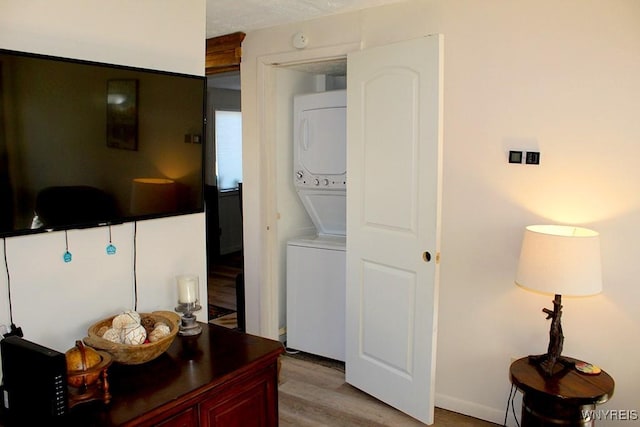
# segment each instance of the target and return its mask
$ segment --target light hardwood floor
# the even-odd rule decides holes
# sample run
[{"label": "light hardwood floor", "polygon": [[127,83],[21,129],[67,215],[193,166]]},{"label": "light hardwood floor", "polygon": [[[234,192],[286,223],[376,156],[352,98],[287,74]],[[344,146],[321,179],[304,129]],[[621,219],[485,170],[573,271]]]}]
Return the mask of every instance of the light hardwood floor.
[{"label": "light hardwood floor", "polygon": [[210,320],[210,322],[233,329],[238,326],[237,317],[236,282],[236,277],[242,270],[238,262],[236,254],[230,256],[231,260],[224,260],[214,263],[208,278],[208,304],[235,311],[233,313]]},{"label": "light hardwood floor", "polygon": [[[281,427],[380,427],[384,426],[397,427],[415,427],[425,425],[351,386],[345,382],[343,364],[309,355],[290,355],[286,354],[281,357],[280,383],[278,387],[279,399],[279,421]],[[208,303],[233,310],[236,310],[235,289],[235,277],[241,270],[236,266],[225,265],[222,263],[215,266],[208,283]],[[495,424],[441,409],[436,408],[434,427],[495,427]],[[231,328],[237,328],[236,312],[213,320],[212,323]]]},{"label": "light hardwood floor", "polygon": [[[401,427],[426,426],[416,420],[345,383],[344,372],[339,365],[332,366],[332,363],[320,363],[286,354],[281,357],[280,381],[278,386],[279,400],[279,419],[281,427],[348,427],[353,426],[380,427],[384,426]],[[436,408],[434,427],[495,427],[495,424]]]},{"label": "light hardwood floor", "polygon": [[240,268],[224,265],[216,265],[213,269],[208,278],[208,303],[221,307],[233,310],[236,310],[236,276],[241,272]]}]

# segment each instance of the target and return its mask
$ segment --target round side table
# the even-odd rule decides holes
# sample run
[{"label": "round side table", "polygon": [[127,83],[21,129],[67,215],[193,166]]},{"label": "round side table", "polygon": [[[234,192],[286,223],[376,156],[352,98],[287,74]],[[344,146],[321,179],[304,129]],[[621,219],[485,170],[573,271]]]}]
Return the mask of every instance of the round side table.
[{"label": "round side table", "polygon": [[[596,405],[606,402],[614,393],[614,379],[604,371],[596,375],[590,375],[579,372],[574,368],[570,368],[551,377],[547,377],[539,368],[529,362],[528,356],[513,362],[510,367],[510,380],[523,394],[522,406],[521,427],[542,427],[573,426],[590,427],[595,425],[591,411],[595,409]],[[576,363],[581,361],[576,359],[566,358]]]}]

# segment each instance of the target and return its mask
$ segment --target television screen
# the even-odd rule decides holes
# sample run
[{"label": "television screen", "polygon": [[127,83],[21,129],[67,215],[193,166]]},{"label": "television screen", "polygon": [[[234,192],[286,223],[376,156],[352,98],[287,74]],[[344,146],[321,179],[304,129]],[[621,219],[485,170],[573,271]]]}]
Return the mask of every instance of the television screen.
[{"label": "television screen", "polygon": [[119,223],[133,220],[198,212],[203,211],[203,147],[205,127],[206,77],[75,60],[4,50],[0,49],[0,237],[41,231]]}]

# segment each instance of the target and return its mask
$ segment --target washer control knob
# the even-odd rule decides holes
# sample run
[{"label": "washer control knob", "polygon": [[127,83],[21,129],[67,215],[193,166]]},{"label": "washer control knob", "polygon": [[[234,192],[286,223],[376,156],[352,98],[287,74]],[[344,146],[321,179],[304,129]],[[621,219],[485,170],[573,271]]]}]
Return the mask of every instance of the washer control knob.
[{"label": "washer control knob", "polygon": [[298,179],[302,179],[303,175],[304,175],[302,170],[298,170],[296,173],[296,178]]},{"label": "washer control knob", "polygon": [[314,179],[314,185],[318,186],[320,183],[319,179],[315,178],[317,179]]},{"label": "washer control knob", "polygon": [[329,185],[329,181],[328,179],[324,179],[323,182],[324,185],[327,186]]}]

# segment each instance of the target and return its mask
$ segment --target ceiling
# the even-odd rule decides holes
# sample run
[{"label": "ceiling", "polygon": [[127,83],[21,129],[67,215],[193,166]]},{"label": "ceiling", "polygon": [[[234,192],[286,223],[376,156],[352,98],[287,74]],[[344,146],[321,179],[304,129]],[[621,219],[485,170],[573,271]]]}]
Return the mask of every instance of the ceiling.
[{"label": "ceiling", "polygon": [[[406,0],[206,0],[207,17],[206,30],[206,37],[210,38],[237,32],[247,33],[256,30],[289,23],[303,21],[324,16],[358,10]],[[208,77],[208,86],[227,89],[240,90],[239,72],[231,72]],[[335,65],[334,72],[327,72],[328,64],[323,64],[325,74],[344,74],[344,63]],[[306,64],[304,71],[313,72],[313,64]]]},{"label": "ceiling", "polygon": [[303,21],[324,16],[341,13],[398,2],[403,0],[206,0],[207,17],[206,24],[206,37],[210,38],[236,32],[247,32],[293,22]]}]

